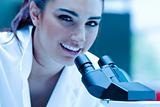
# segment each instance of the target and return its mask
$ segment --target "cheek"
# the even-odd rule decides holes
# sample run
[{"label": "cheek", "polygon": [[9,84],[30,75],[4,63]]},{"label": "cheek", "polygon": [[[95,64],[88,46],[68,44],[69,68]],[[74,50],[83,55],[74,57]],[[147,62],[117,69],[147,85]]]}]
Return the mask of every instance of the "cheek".
[{"label": "cheek", "polygon": [[95,32],[91,32],[93,33],[89,33],[86,37],[85,48],[87,50],[91,47],[95,40],[97,36],[97,33]]},{"label": "cheek", "polygon": [[61,27],[59,23],[53,18],[46,18],[46,21],[45,19],[43,25],[44,25],[43,29],[45,29],[45,34],[49,40],[50,41],[56,40],[62,37],[66,34],[68,33],[66,33],[67,31],[62,27]]},{"label": "cheek", "polygon": [[44,21],[43,26],[44,28],[42,29],[45,29],[46,36],[52,37],[57,35],[55,33],[59,31],[59,29],[54,22],[54,21],[48,18],[45,20]]}]

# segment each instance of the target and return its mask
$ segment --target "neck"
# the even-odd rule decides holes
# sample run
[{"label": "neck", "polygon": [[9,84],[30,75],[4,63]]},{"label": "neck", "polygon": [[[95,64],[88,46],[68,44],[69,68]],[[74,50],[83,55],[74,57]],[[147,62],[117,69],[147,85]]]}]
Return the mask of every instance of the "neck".
[{"label": "neck", "polygon": [[62,70],[63,72],[64,66],[59,65],[52,62],[46,62],[39,59],[34,56],[33,57],[32,69],[31,72],[30,77],[34,77],[36,79],[40,78],[45,80],[48,79],[46,80],[56,77],[57,74],[58,76],[61,72]]},{"label": "neck", "polygon": [[37,40],[36,36],[38,36],[36,32],[35,33],[35,29],[32,34],[33,40],[33,59],[32,68],[31,75],[35,75],[33,76],[39,78],[39,76],[43,76],[41,77],[46,78],[55,77],[53,76],[59,73],[59,72],[63,70],[64,66],[65,65],[60,64],[53,60],[53,58],[52,58],[45,53],[44,50],[42,50],[38,41]]},{"label": "neck", "polygon": [[32,70],[30,75],[28,79],[29,83],[30,93],[32,106],[36,107],[37,106],[41,106],[39,105],[43,106],[43,105],[45,106],[49,100],[53,90],[54,90],[55,87],[58,81],[62,71],[64,67],[63,68],[57,67],[55,68],[57,69],[52,69],[52,67],[45,66],[37,61],[34,56],[33,60],[32,69]]}]

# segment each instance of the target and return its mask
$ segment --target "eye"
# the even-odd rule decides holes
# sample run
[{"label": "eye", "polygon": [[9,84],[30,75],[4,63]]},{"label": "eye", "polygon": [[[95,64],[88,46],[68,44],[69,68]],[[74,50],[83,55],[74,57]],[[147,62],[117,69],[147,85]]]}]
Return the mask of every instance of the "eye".
[{"label": "eye", "polygon": [[66,15],[61,15],[57,17],[59,18],[59,19],[63,21],[70,22],[74,21],[73,20],[70,16]]},{"label": "eye", "polygon": [[94,27],[98,26],[100,24],[96,21],[90,21],[86,23],[87,26]]}]

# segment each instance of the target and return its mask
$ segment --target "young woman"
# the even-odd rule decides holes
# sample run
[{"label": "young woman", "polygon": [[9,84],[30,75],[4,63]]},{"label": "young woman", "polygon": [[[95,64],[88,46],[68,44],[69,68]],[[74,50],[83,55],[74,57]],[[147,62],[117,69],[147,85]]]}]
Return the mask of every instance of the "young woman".
[{"label": "young woman", "polygon": [[73,63],[75,58],[80,54],[84,53],[93,61],[97,61],[96,57],[87,51],[92,45],[96,38],[103,8],[103,0],[36,0],[28,1],[30,0],[25,0],[22,7],[20,11],[15,18],[12,23],[12,32],[1,32],[0,35],[0,107],[89,107],[96,107],[99,105],[100,101],[89,94],[84,87],[81,81],[81,76],[79,72]]}]

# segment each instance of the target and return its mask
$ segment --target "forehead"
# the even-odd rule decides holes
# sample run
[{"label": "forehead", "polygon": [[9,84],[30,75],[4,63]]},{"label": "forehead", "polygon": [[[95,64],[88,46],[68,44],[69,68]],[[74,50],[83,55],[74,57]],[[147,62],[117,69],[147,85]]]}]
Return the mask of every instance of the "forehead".
[{"label": "forehead", "polygon": [[50,8],[58,9],[59,8],[64,8],[72,10],[78,13],[82,14],[95,15],[93,16],[97,15],[99,16],[100,14],[101,16],[102,8],[102,0],[52,0],[49,2]]}]

